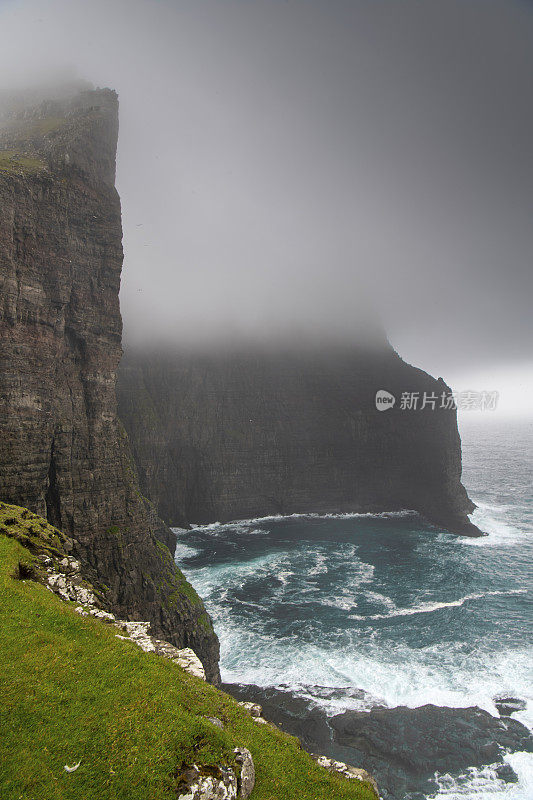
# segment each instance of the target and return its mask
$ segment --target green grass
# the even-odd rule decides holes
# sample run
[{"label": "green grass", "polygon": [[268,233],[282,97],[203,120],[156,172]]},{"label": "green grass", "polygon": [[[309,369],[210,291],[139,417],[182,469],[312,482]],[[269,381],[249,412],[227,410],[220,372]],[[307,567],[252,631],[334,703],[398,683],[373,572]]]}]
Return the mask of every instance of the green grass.
[{"label": "green grass", "polygon": [[46,136],[51,133],[61,128],[67,121],[66,117],[56,117],[53,116],[42,119],[15,120],[7,123],[4,128],[10,139],[22,142]]},{"label": "green grass", "polygon": [[67,121],[65,117],[48,117],[44,119],[32,120],[20,127],[19,138],[33,138],[39,136],[45,136],[52,132],[57,130],[63,126]]},{"label": "green grass", "polygon": [[64,557],[63,544],[67,539],[63,533],[51,525],[41,517],[25,508],[0,502],[0,534],[15,539],[32,553],[40,552],[53,557]]},{"label": "green grass", "polygon": [[44,170],[46,166],[45,162],[38,157],[26,156],[11,150],[0,151],[0,172],[11,174],[24,173],[28,173],[32,174]]},{"label": "green grass", "polygon": [[[291,736],[257,723],[227,695],[189,675],[167,659],[142,652],[135,644],[116,638],[117,628],[74,613],[73,604],[64,603],[38,582],[17,580],[19,562],[29,563],[39,546],[41,530],[44,550],[53,554],[60,535],[49,524],[20,508],[3,504],[0,509],[0,799],[5,800],[160,800],[176,798],[177,777],[183,764],[194,762],[200,764],[232,763],[232,747],[239,745],[251,749],[258,777],[251,800],[375,800],[373,789],[358,781],[348,781],[319,768]],[[207,721],[205,716],[219,717],[226,725],[222,731]],[[68,775],[63,767],[81,761],[79,769]]]}]

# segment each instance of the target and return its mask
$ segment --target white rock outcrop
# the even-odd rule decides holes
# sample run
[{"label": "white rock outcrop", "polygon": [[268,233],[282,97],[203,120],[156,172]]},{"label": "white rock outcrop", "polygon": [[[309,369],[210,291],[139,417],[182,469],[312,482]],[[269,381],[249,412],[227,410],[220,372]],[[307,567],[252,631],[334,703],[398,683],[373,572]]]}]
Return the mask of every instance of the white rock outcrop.
[{"label": "white rock outcrop", "polygon": [[83,584],[80,574],[81,563],[71,556],[67,556],[58,562],[58,566],[62,567],[62,571],[56,571],[50,566],[51,560],[50,558],[43,559],[48,574],[47,581],[49,587],[65,601],[74,601],[86,605],[94,605],[96,602],[96,598],[93,592]]},{"label": "white rock outcrop", "polygon": [[179,789],[178,800],[237,800],[237,780],[234,770],[228,767],[218,767],[211,771],[215,774],[205,774],[204,770],[196,765],[193,765],[185,771],[182,777],[183,788]]},{"label": "white rock outcrop", "polygon": [[238,701],[238,705],[245,709],[245,710],[249,712],[252,717],[262,717],[262,706],[258,704],[252,702],[246,701]]},{"label": "white rock outcrop", "polygon": [[246,800],[250,797],[255,784],[255,769],[251,753],[247,748],[242,747],[238,747],[234,749],[237,763],[240,765],[240,774],[238,782],[239,790],[239,798]]},{"label": "white rock outcrop", "polygon": [[276,727],[274,724],[266,720],[262,715],[262,705],[247,701],[238,701],[238,705],[245,709],[251,716],[254,722],[261,724],[268,725],[272,727]]},{"label": "white rock outcrop", "polygon": [[373,787],[379,797],[379,792],[377,784],[372,775],[362,768],[358,768],[322,755],[312,755],[313,759],[321,766],[329,771],[337,773],[348,779],[356,779],[370,783]]},{"label": "white rock outcrop", "polygon": [[[190,674],[205,681],[206,679],[204,668],[196,653],[190,648],[178,648],[167,642],[157,639],[149,634],[150,622],[146,621],[129,621],[117,619],[113,614],[97,607],[96,595],[84,584],[80,574],[81,565],[79,561],[69,556],[57,562],[55,570],[49,557],[43,558],[47,573],[47,587],[65,601],[73,601],[80,604],[74,610],[82,616],[92,616],[107,623],[113,624],[121,630],[124,634],[117,634],[117,638],[132,641],[145,652],[153,652],[172,661]],[[57,570],[60,566],[62,571]]]}]

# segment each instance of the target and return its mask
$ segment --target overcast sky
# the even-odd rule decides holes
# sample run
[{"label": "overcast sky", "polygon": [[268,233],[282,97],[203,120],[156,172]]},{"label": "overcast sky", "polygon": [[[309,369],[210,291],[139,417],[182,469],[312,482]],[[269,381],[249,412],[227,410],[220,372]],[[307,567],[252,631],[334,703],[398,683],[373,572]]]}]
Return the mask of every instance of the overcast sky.
[{"label": "overcast sky", "polygon": [[[0,87],[32,81],[49,70],[69,68],[100,86],[111,86],[120,93],[121,117],[117,183],[123,202],[125,259],[121,296],[126,342],[185,341],[216,335],[249,338],[294,330],[353,338],[370,292],[393,345],[405,359],[465,388],[498,389],[503,380],[526,388],[532,377],[533,219],[533,3],[512,0],[111,0],[0,0]],[[474,378],[492,385],[472,386]]]}]

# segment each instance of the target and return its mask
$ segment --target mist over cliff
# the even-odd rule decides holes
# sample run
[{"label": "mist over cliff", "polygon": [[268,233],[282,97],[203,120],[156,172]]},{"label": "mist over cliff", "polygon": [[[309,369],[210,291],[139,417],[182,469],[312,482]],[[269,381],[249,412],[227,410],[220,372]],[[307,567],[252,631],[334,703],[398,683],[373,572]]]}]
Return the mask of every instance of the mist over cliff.
[{"label": "mist over cliff", "polygon": [[[369,304],[375,307],[395,348],[409,361],[452,382],[464,377],[461,388],[505,389],[504,369],[510,364],[523,381],[531,366],[531,210],[533,116],[530,101],[533,49],[533,16],[530,4],[513,0],[476,3],[437,0],[372,3],[362,1],[190,0],[151,2],[144,0],[52,0],[44,6],[35,0],[20,0],[0,7],[0,85],[7,88],[76,72],[102,86],[115,86],[121,98],[121,126],[117,178],[125,212],[124,237],[126,264],[121,289],[126,346],[175,345],[297,336],[356,341]],[[473,385],[475,374],[483,370],[488,384]]]},{"label": "mist over cliff", "polygon": [[[385,340],[380,346],[334,346],[317,349],[259,349],[255,347],[199,353],[127,351],[121,364],[117,388],[119,414],[128,432],[143,491],[168,523],[176,525],[299,513],[377,512],[412,508],[440,527],[459,533],[479,535],[467,516],[474,508],[461,484],[461,450],[455,410],[441,402],[450,391],[446,384],[403,362]],[[393,393],[398,403],[384,412],[378,409],[375,396],[381,388]],[[415,394],[421,403],[413,409],[401,408],[402,393]],[[422,405],[423,396],[432,397],[434,403]]]}]

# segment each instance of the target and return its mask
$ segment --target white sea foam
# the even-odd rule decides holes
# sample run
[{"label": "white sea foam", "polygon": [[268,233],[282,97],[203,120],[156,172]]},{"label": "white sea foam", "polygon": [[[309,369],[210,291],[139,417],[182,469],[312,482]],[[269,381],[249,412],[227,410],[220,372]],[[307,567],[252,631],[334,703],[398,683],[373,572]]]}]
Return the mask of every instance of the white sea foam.
[{"label": "white sea foam", "polygon": [[176,544],[175,555],[175,560],[179,562],[181,560],[197,555],[199,551],[198,549],[182,541],[178,540]]},{"label": "white sea foam", "polygon": [[[525,724],[533,722],[530,718],[533,701],[531,678],[532,650],[528,649],[490,654],[484,653],[463,653],[460,647],[449,644],[413,649],[401,644],[391,645],[384,651],[381,642],[370,636],[354,641],[352,646],[336,650],[327,649],[307,643],[296,643],[292,636],[276,639],[260,629],[243,631],[225,623],[222,614],[216,620],[222,647],[223,680],[235,683],[254,683],[263,686],[285,686],[301,696],[311,697],[330,713],[338,713],[351,708],[362,708],[353,698],[354,690],[361,690],[378,703],[392,707],[403,705],[413,708],[428,704],[460,708],[475,705],[498,717],[493,697],[508,695],[527,700],[529,711],[514,715]],[[315,686],[345,689],[331,697],[316,697]]]},{"label": "white sea foam", "polygon": [[[189,576],[207,603],[221,641],[223,679],[228,682],[257,684],[289,689],[334,714],[349,709],[367,710],[376,705],[418,707],[428,703],[451,707],[479,706],[497,717],[494,697],[513,696],[527,701],[526,710],[512,715],[533,730],[532,649],[507,646],[503,636],[500,650],[488,649],[481,638],[478,650],[461,641],[445,641],[429,646],[408,646],[405,642],[382,638],[383,629],[392,626],[372,625],[372,621],[431,613],[472,603],[490,596],[524,594],[526,589],[515,589],[473,592],[450,600],[420,602],[404,609],[379,590],[388,589],[379,570],[373,586],[374,566],[360,560],[357,545],[336,541],[334,547],[320,542],[301,542],[297,552],[293,549],[274,552],[240,563],[226,563],[193,570]],[[467,771],[462,778],[439,777],[437,800],[533,800],[533,757],[523,752],[505,756],[519,777],[518,784],[503,783],[493,768]],[[511,508],[480,503],[473,521],[490,535],[481,539],[436,537],[442,552],[443,542],[456,552],[450,559],[469,564],[483,552],[464,551],[460,545],[509,548],[524,542],[529,530],[515,525]],[[307,612],[299,623],[295,602],[303,606],[319,603],[349,612],[346,617],[370,624],[328,633],[327,641],[322,640],[314,615]],[[237,532],[269,534],[260,524],[280,518],[270,517],[202,527],[214,536]],[[293,625],[288,624],[283,635],[269,617],[269,600],[286,602],[288,620],[294,612]],[[235,592],[251,586],[260,578],[268,588],[268,597],[255,602],[235,598]],[[413,513],[405,511],[379,514],[319,515],[292,515],[299,518],[401,517]],[[374,615],[357,616],[357,601],[382,605]],[[333,576],[348,563],[339,586]],[[234,616],[229,609],[238,604],[243,614]],[[494,560],[498,551],[489,550],[485,558]],[[419,624],[434,625],[432,617]],[[515,565],[515,550],[509,556]],[[426,539],[419,546],[427,549]]]},{"label": "white sea foam", "polygon": [[511,525],[506,516],[509,507],[504,505],[500,506],[483,503],[479,503],[471,517],[472,522],[487,536],[481,537],[461,537],[458,541],[465,545],[479,547],[495,547],[520,545],[532,533],[524,529]]},{"label": "white sea foam", "polygon": [[308,575],[316,575],[328,572],[327,558],[326,554],[318,552],[316,555],[316,562],[314,566],[308,571]]},{"label": "white sea foam", "polygon": [[241,531],[248,533],[252,532],[263,533],[268,533],[268,531],[261,530],[255,531],[250,531],[249,526],[257,525],[261,523],[292,519],[344,519],[373,518],[377,519],[400,518],[412,516],[418,516],[418,511],[409,509],[401,509],[401,510],[374,512],[356,512],[334,513],[296,513],[288,515],[271,515],[260,517],[232,521],[223,523],[218,521],[207,524],[192,524],[191,528],[195,530],[214,533],[223,530]]},{"label": "white sea foam", "polygon": [[[268,530],[256,526],[265,521],[278,519],[280,518],[270,517],[272,518],[241,520],[226,523],[216,522],[203,525],[191,525],[191,530],[198,532],[204,532],[213,535],[219,535],[224,534],[228,531],[239,533],[244,533],[248,535],[268,535]],[[181,532],[180,529],[174,529],[178,532]]]},{"label": "white sea foam", "polygon": [[392,599],[387,596],[374,591],[369,591],[369,590],[364,593],[365,598],[373,602],[381,604],[387,608],[392,611],[396,609],[396,605]]},{"label": "white sea foam", "polygon": [[335,588],[333,594],[328,595],[323,591],[318,590],[313,600],[321,605],[341,610],[350,611],[357,606],[357,596],[360,592],[363,585],[372,582],[374,575],[375,567],[352,556],[351,572],[343,588]]},{"label": "white sea foam", "polygon": [[277,571],[276,578],[281,582],[282,586],[286,586],[289,584],[289,580],[294,574],[293,570],[286,569],[282,569]]},{"label": "white sea foam", "polygon": [[522,752],[505,755],[504,760],[512,767],[518,777],[518,783],[506,783],[498,776],[495,765],[487,766],[481,769],[471,768],[460,776],[454,777],[447,775],[437,775],[438,792],[431,796],[431,800],[531,800],[533,796],[533,754]]},{"label": "white sea foam", "polygon": [[[236,589],[243,586],[252,576],[256,581],[259,577],[279,577],[279,572],[284,572],[289,554],[283,551],[260,555],[252,559],[236,563],[232,561],[212,566],[208,566],[196,569],[191,577],[194,587],[202,597],[208,601],[213,592],[220,591],[220,587]],[[220,600],[219,595],[216,602]]]},{"label": "white sea foam", "polygon": [[481,599],[488,596],[511,595],[523,594],[528,591],[525,589],[490,591],[470,594],[456,600],[439,602],[430,602],[421,604],[412,608],[396,608],[385,614],[363,615],[351,615],[352,619],[361,621],[372,620],[385,619],[402,616],[408,616],[425,613],[430,613],[444,608],[453,607],[460,607],[469,601]]},{"label": "white sea foam", "polygon": [[[532,654],[511,651],[507,654],[467,653],[452,643],[414,649],[390,642],[385,646],[371,626],[340,632],[334,646],[319,647],[309,643],[321,639],[313,636],[314,617],[301,622],[301,628],[310,631],[307,636],[272,634],[269,624],[269,601],[264,598],[254,603],[243,597],[237,602],[235,593],[263,579],[272,599],[290,594],[291,603],[296,600],[301,606],[316,603],[353,612],[359,598],[381,603],[385,612],[367,616],[349,615],[363,621],[430,613],[442,608],[460,606],[489,596],[523,594],[524,589],[472,593],[450,601],[421,603],[411,608],[397,608],[391,598],[373,589],[374,566],[357,558],[357,545],[337,542],[335,550],[311,543],[297,552],[291,551],[271,552],[243,562],[227,562],[194,570],[189,576],[208,606],[221,641],[223,678],[228,682],[255,683],[264,686],[290,685],[294,690],[313,696],[312,686],[348,687],[350,691],[318,702],[334,712],[355,707],[350,690],[361,689],[389,706],[402,705],[414,707],[428,703],[456,707],[477,705],[497,715],[492,697],[506,694],[526,699],[529,695],[531,682],[530,666]],[[309,575],[324,558],[332,570],[339,561],[349,562],[350,570],[341,587],[332,585],[331,594],[316,584],[316,576]],[[235,602],[241,607],[248,605],[253,612],[245,622],[228,611]]]}]

